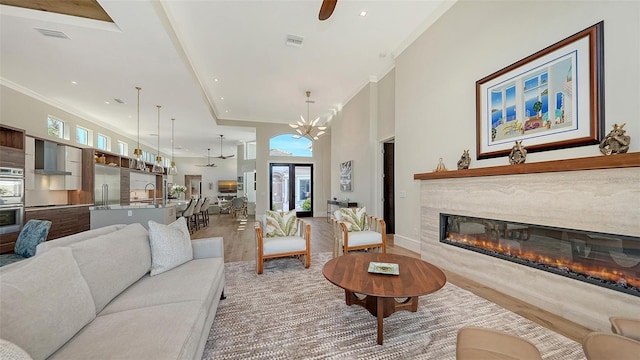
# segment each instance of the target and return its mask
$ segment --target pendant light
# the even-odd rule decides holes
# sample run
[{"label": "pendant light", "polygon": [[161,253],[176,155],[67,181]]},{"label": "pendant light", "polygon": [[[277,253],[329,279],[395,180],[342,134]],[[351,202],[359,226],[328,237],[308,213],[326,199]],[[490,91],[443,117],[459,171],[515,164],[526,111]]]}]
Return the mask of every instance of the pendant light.
[{"label": "pendant light", "polygon": [[311,91],[306,91],[307,115],[306,120],[301,114],[300,119],[296,124],[288,124],[298,133],[292,137],[297,139],[303,137],[307,138],[310,140],[318,140],[319,136],[325,134],[326,126],[317,126],[320,119],[319,117],[312,121],[309,116],[309,104],[314,102],[310,98]]},{"label": "pendant light", "polygon": [[137,134],[137,147],[134,151],[135,158],[132,164],[131,168],[134,168],[138,170],[145,170],[145,164],[142,158],[142,150],[140,146],[140,93],[141,87],[136,87],[137,91],[137,127],[138,125]]},{"label": "pendant light", "polygon": [[170,168],[167,169],[167,174],[169,175],[173,175],[177,174],[178,170],[176,164],[174,160],[174,148],[175,144],[174,137],[174,132],[175,118],[171,118],[172,124],[172,128],[171,145],[172,149],[171,160],[171,164]]},{"label": "pendant light", "polygon": [[162,157],[160,155],[160,110],[161,106],[157,105],[158,112],[157,131],[157,153],[154,164],[152,170],[152,172],[162,174],[164,173],[164,169],[162,161]]}]

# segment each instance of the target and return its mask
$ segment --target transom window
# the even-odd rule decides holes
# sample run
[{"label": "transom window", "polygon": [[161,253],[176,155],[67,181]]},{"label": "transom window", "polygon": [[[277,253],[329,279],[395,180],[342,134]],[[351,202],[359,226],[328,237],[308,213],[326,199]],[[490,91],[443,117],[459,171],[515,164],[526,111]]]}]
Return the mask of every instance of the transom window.
[{"label": "transom window", "polygon": [[76,128],[76,142],[83,145],[92,146],[92,131],[88,129],[78,126]]},{"label": "transom window", "polygon": [[128,156],[128,144],[122,141],[118,141],[118,152],[119,154],[124,156]]},{"label": "transom window", "polygon": [[48,134],[50,136],[51,136],[59,138],[64,138],[65,124],[62,120],[50,116],[47,118]]},{"label": "transom window", "polygon": [[97,137],[97,147],[102,150],[111,151],[111,141],[110,137],[99,133]]},{"label": "transom window", "polygon": [[313,142],[306,138],[293,138],[293,134],[283,134],[271,138],[269,143],[270,145],[270,156],[285,156],[308,157],[312,157],[312,148]]}]

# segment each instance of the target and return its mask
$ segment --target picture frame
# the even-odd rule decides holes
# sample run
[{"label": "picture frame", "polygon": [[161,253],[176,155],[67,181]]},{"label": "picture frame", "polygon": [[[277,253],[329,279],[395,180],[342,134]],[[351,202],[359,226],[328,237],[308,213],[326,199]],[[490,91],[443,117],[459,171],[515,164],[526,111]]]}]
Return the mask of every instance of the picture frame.
[{"label": "picture frame", "polygon": [[522,141],[528,152],[542,151],[595,144],[599,143],[604,132],[604,65],[603,22],[599,22],[540,51],[477,81],[476,86],[476,158],[481,159],[508,155],[516,141]]},{"label": "picture frame", "polygon": [[237,183],[237,189],[238,191],[242,191],[243,189],[243,183]]},{"label": "picture frame", "polygon": [[340,164],[340,191],[352,191],[352,160],[350,160]]}]

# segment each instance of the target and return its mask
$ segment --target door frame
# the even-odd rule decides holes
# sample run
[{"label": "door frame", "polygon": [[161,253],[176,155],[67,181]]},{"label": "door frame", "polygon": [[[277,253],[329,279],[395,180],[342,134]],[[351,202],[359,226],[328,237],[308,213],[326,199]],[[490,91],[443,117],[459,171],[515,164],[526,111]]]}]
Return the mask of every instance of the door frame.
[{"label": "door frame", "polygon": [[292,209],[295,209],[295,168],[296,166],[307,167],[310,169],[311,191],[310,190],[311,210],[307,211],[296,211],[296,217],[312,217],[313,215],[314,192],[315,192],[313,168],[314,168],[314,163],[295,163],[277,162],[269,163],[269,180],[268,184],[269,190],[269,210],[273,209],[273,166],[289,166],[289,177],[288,181],[289,193],[289,203],[294,205]]}]

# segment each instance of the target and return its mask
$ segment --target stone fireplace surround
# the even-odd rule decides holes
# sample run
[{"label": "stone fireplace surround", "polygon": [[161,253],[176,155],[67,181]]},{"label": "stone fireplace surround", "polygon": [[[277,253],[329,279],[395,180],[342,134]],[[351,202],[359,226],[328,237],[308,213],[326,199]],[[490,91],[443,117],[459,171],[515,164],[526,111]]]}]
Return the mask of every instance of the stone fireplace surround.
[{"label": "stone fireplace surround", "polygon": [[598,157],[486,168],[414,175],[414,179],[421,180],[421,207],[420,248],[421,258],[438,266],[594,330],[610,331],[609,316],[639,317],[640,297],[623,293],[441,243],[439,239],[440,213],[445,213],[503,220],[634,236],[640,236],[640,153],[615,155],[610,161],[605,156]]}]

